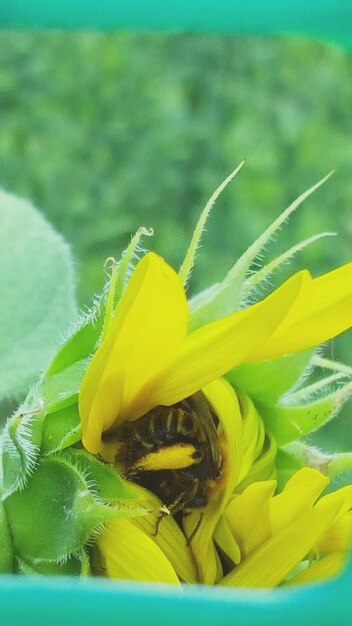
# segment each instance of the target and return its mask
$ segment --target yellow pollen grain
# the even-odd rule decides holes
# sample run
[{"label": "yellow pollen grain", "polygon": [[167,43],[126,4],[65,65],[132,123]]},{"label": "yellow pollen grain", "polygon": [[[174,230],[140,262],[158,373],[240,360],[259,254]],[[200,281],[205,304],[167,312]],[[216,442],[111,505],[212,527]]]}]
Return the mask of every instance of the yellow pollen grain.
[{"label": "yellow pollen grain", "polygon": [[192,457],[197,451],[193,444],[178,444],[161,448],[151,453],[145,455],[134,464],[133,469],[140,471],[175,470],[187,468],[199,462],[202,459],[196,459]]}]

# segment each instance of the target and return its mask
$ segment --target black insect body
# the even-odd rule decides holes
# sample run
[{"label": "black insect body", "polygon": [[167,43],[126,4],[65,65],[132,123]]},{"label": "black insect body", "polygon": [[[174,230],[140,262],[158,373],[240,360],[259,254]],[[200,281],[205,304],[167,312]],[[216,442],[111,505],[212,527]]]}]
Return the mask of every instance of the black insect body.
[{"label": "black insect body", "polygon": [[221,474],[222,460],[213,415],[205,398],[201,392],[171,407],[158,407],[134,422],[125,423],[121,428],[118,436],[121,443],[116,463],[124,468],[126,478],[154,492],[166,506],[172,515],[185,509],[203,509],[207,504],[211,487],[219,478]]}]

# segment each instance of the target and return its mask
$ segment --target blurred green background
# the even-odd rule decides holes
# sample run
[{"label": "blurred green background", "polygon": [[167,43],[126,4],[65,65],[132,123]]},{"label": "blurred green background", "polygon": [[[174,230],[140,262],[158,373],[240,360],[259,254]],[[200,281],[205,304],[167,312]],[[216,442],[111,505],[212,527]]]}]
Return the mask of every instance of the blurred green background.
[{"label": "blurred green background", "polygon": [[[81,305],[89,304],[92,293],[100,290],[104,277],[102,267],[107,255],[118,255],[139,225],[155,228],[155,236],[145,244],[161,253],[177,267],[181,261],[198,214],[214,189],[244,157],[247,161],[244,169],[218,202],[207,230],[192,284],[194,290],[220,278],[249,243],[301,192],[334,168],[337,174],[303,206],[270,249],[268,258],[301,239],[322,230],[338,231],[338,238],[323,239],[301,254],[292,264],[295,269],[309,265],[314,275],[351,259],[352,215],[350,210],[352,195],[351,106],[352,102],[351,57],[339,47],[307,40],[251,37],[177,34],[116,34],[39,32],[1,32],[0,37],[0,184],[5,189],[31,199],[71,244],[77,260],[78,292]],[[329,349],[352,364],[349,335]],[[346,424],[334,427],[342,447],[346,441]]]}]

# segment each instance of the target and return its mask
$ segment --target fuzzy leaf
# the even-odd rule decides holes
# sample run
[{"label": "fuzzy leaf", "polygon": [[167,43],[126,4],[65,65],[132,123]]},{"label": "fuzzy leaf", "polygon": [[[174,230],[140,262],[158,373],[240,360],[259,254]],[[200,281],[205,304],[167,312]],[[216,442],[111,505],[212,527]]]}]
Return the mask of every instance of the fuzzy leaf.
[{"label": "fuzzy leaf", "polygon": [[[291,453],[286,447],[278,449],[275,461],[276,471],[276,475],[278,491],[281,492],[285,485],[292,476],[292,475],[307,464],[301,464],[301,459],[297,458],[295,454],[291,454]],[[288,446],[293,445],[297,443],[299,444],[302,442],[292,442],[292,444],[288,444]]]},{"label": "fuzzy leaf", "polygon": [[346,385],[324,397],[312,402],[295,406],[280,404],[270,405],[260,404],[259,409],[267,429],[274,437],[278,446],[284,445],[316,430],[333,418],[337,411],[341,406],[350,396],[351,391],[350,384]]},{"label": "fuzzy leaf", "polygon": [[110,280],[105,286],[102,294],[95,303],[88,315],[82,318],[80,323],[76,329],[60,348],[45,374],[45,379],[65,370],[75,363],[86,359],[92,355],[95,350],[100,337],[106,332],[109,325],[109,319],[112,315],[116,304],[119,300],[124,290],[133,258],[138,248],[139,243],[142,236],[151,236],[153,232],[142,227],[136,232],[129,245],[123,253],[118,263],[112,260],[113,264]]},{"label": "fuzzy leaf", "polygon": [[76,307],[74,289],[73,265],[70,251],[63,239],[49,225],[30,203],[4,192],[0,192],[0,264],[3,269],[0,287],[1,300],[0,319],[0,398],[11,396],[25,391],[40,371],[46,368],[51,359],[61,335],[65,331],[76,315]]},{"label": "fuzzy leaf", "polygon": [[286,355],[273,359],[245,364],[235,368],[229,372],[226,376],[230,383],[245,391],[252,398],[266,402],[274,402],[294,385],[307,367],[315,349],[311,349]]},{"label": "fuzzy leaf", "polygon": [[179,273],[180,278],[184,286],[186,286],[188,282],[195,262],[197,251],[199,247],[206,223],[212,209],[216,201],[224,190],[242,168],[244,164],[243,160],[219,186],[214,192],[208,201],[201,214],[194,230],[190,244],[187,250],[185,258],[180,268]]},{"label": "fuzzy leaf", "polygon": [[312,467],[317,469],[329,478],[330,482],[327,491],[334,491],[344,486],[352,483],[352,452],[327,453],[314,446],[309,445],[301,441],[293,441],[279,450],[276,459],[276,463],[279,487],[286,483],[295,471],[303,467]]},{"label": "fuzzy leaf", "polygon": [[66,456],[85,476],[100,499],[110,502],[129,500],[138,498],[136,493],[129,489],[129,483],[121,477],[117,471],[110,465],[96,459],[95,457],[83,450],[70,449],[66,451]]},{"label": "fuzzy leaf", "polygon": [[44,415],[42,412],[17,414],[7,422],[2,435],[2,499],[4,499],[17,490],[23,487],[36,466],[38,462],[41,444]]},{"label": "fuzzy leaf", "polygon": [[312,236],[296,244],[252,274],[249,278],[246,279],[241,290],[241,301],[246,301],[258,287],[259,285],[266,284],[268,280],[274,272],[285,264],[286,264],[299,252],[308,246],[324,237],[336,236],[336,233],[328,232],[324,232]]},{"label": "fuzzy leaf", "polygon": [[38,560],[24,559],[17,557],[16,559],[19,572],[26,575],[42,575],[46,576],[50,575],[58,576],[62,575],[67,576],[73,576],[86,575],[89,571],[89,564],[87,556],[83,553],[82,556],[73,556],[64,562],[42,561]]},{"label": "fuzzy leaf", "polygon": [[4,502],[16,554],[21,558],[54,560],[63,559],[82,549],[94,531],[108,521],[127,514],[123,511],[105,506],[92,493],[84,475],[66,459],[56,457],[43,460],[23,491],[14,493]]},{"label": "fuzzy leaf", "polygon": [[62,450],[80,441],[81,437],[81,427],[77,404],[72,405],[64,408],[47,415],[44,421],[41,450],[43,455],[48,455]]},{"label": "fuzzy leaf", "polygon": [[47,413],[54,412],[77,403],[81,383],[89,362],[89,358],[84,358],[79,361],[75,362],[66,368],[51,376],[45,379],[40,389],[44,404],[45,409]]},{"label": "fuzzy leaf", "polygon": [[144,227],[140,227],[132,238],[126,249],[124,250],[118,263],[113,259],[107,259],[112,261],[112,269],[107,291],[106,304],[104,314],[104,319],[102,335],[102,341],[108,333],[116,306],[121,298],[126,287],[131,270],[133,266],[133,261],[140,250],[139,244],[143,236],[153,236],[153,229],[147,229]]},{"label": "fuzzy leaf", "polygon": [[60,348],[54,358],[45,374],[44,380],[48,379],[52,376],[64,371],[77,362],[80,362],[86,359],[94,352],[98,339],[101,333],[103,318],[97,307],[95,314],[92,312],[92,317],[83,321],[82,326],[79,327]]},{"label": "fuzzy leaf", "polygon": [[242,288],[243,276],[231,281],[231,286],[230,295],[223,283],[215,283],[189,300],[189,305],[191,313],[190,318],[190,330],[193,331],[210,322],[230,314],[239,308],[241,288]]},{"label": "fuzzy leaf", "polygon": [[230,270],[221,283],[214,285],[208,293],[209,298],[201,297],[203,298],[196,297],[190,301],[191,316],[190,323],[191,330],[194,330],[204,324],[227,315],[239,308],[241,301],[241,292],[243,283],[248,272],[252,264],[275,234],[304,200],[316,190],[330,177],[333,172],[331,173],[300,195],[258,238],[241,256]]}]

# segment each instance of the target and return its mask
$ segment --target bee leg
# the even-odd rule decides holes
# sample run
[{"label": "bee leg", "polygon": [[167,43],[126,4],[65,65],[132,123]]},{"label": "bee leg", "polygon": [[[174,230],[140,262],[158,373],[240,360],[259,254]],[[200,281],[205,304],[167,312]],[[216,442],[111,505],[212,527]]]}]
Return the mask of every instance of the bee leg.
[{"label": "bee leg", "polygon": [[156,537],[158,532],[159,526],[162,520],[165,515],[174,515],[183,509],[185,505],[193,499],[197,491],[198,487],[198,480],[192,480],[191,484],[187,485],[187,488],[178,496],[174,502],[167,506],[165,505],[162,507],[156,521],[156,524],[153,535]]},{"label": "bee leg", "polygon": [[162,520],[166,515],[170,515],[171,513],[170,509],[164,505],[160,510],[160,511],[156,519],[155,527],[153,532],[152,535],[153,537],[157,537],[158,532],[160,524]]},{"label": "bee leg", "polygon": [[190,536],[187,538],[186,545],[189,547],[193,539],[199,528],[203,518],[204,513],[202,512],[200,515],[199,519],[192,532]]}]

